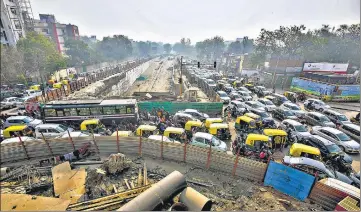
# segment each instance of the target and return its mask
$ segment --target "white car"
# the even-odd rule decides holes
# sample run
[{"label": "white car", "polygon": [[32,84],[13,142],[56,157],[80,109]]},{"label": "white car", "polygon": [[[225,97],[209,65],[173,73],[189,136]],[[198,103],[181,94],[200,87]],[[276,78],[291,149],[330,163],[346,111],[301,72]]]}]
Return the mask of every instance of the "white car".
[{"label": "white car", "polygon": [[[16,143],[20,142],[19,137],[13,137],[15,138],[10,138],[6,139],[1,142],[1,145],[11,143]],[[21,141],[23,142],[32,141],[36,139],[32,137],[22,136],[21,137]]]},{"label": "white car", "polygon": [[192,115],[193,117],[202,121],[210,117],[208,116],[210,115],[197,111],[199,110],[191,109],[186,109],[183,111],[179,111],[176,113],[184,113]]},{"label": "white car", "polygon": [[276,107],[273,102],[268,99],[264,98],[260,98],[262,99],[257,99],[257,103],[258,102],[265,106],[266,111],[268,112],[273,111]]},{"label": "white car", "polygon": [[312,133],[308,132],[307,126],[306,126],[295,120],[289,119],[285,119],[280,123],[280,127],[287,132],[288,130],[292,131],[290,132],[295,135],[295,137],[296,141],[300,141],[303,138],[307,138],[311,136],[311,134]]},{"label": "white car", "polygon": [[12,116],[8,118],[7,118],[4,124],[4,128],[6,128],[10,126],[17,125],[27,125],[27,126],[35,128],[38,125],[44,123],[41,120],[32,118],[33,117],[25,116]]},{"label": "white car", "polygon": [[245,103],[246,107],[248,110],[255,109],[259,110],[266,111],[265,107],[266,106],[261,103],[257,101],[246,101]]},{"label": "white car", "polygon": [[323,102],[322,100],[316,99],[307,99],[304,103],[305,109],[306,107],[307,106],[309,102],[311,102],[315,109],[315,110],[320,111],[322,112],[323,110],[330,109],[331,107]]},{"label": "white car", "polygon": [[249,92],[243,91],[238,91],[238,93],[242,98],[243,99],[246,101],[251,101],[253,99],[251,95],[252,94],[247,93]]},{"label": "white car", "polygon": [[208,148],[210,145],[211,143],[212,148],[213,150],[213,148],[219,151],[227,151],[227,146],[225,142],[219,139],[211,134],[202,132],[198,132],[194,134],[191,140],[191,144],[197,146]]},{"label": "white car", "polygon": [[181,144],[179,141],[171,140],[166,136],[158,135],[151,135],[147,138],[153,140],[162,141],[162,137],[164,142],[172,143],[176,143]]},{"label": "white car", "polygon": [[286,102],[284,103],[280,106],[281,108],[290,110],[299,118],[303,118],[305,116],[306,112],[301,109],[297,104],[290,102]]},{"label": "white car", "polygon": [[17,99],[19,98],[15,97],[9,97],[7,98],[6,98],[2,101],[1,102],[2,108],[7,109],[13,108],[17,106]]},{"label": "white car", "polygon": [[[70,134],[70,135],[72,138],[77,137],[86,137],[91,136],[91,134],[86,132],[78,131],[74,131],[70,132],[68,135],[68,133],[65,133],[62,135],[55,138],[69,138],[69,134]],[[94,136],[102,136],[99,134],[94,134]]]},{"label": "white car", "polygon": [[245,87],[240,87],[236,90],[239,91],[243,91],[249,94],[250,95],[252,95],[252,92]]},{"label": "white car", "polygon": [[219,96],[221,100],[224,104],[228,104],[231,100],[228,96],[226,92],[222,91],[217,91],[217,93]]},{"label": "white car", "polygon": [[361,145],[352,139],[347,135],[339,130],[335,129],[336,128],[327,127],[315,126],[314,128],[313,126],[311,133],[317,135],[318,135],[338,145],[341,149],[343,151],[347,153],[359,153],[360,146]]},{"label": "white car", "polygon": [[69,128],[61,124],[40,124],[35,127],[35,137],[41,139],[43,138],[42,135],[46,138],[52,138],[60,136],[67,132],[67,131],[71,132],[74,130],[71,128]]}]

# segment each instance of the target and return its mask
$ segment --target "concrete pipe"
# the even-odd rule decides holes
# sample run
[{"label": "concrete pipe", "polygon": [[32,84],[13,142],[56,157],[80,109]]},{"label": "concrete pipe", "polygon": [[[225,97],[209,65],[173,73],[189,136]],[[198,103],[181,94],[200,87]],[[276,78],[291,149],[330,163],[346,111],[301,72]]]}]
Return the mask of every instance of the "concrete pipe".
[{"label": "concrete pipe", "polygon": [[1,170],[0,174],[1,172],[1,176],[3,176],[11,171],[10,170],[8,167],[2,167]]},{"label": "concrete pipe", "polygon": [[116,211],[150,211],[154,209],[158,206],[162,204],[167,200],[172,198],[181,192],[187,186],[185,176],[181,174],[181,173],[177,171],[173,171],[172,173],[167,176],[157,183],[153,185],[148,189]]},{"label": "concrete pipe", "polygon": [[188,207],[183,203],[179,202],[175,203],[170,207],[171,208],[167,211],[188,211]]},{"label": "concrete pipe", "polygon": [[194,189],[190,187],[187,187],[187,188],[183,190],[180,196],[179,201],[183,203],[187,206],[190,211],[210,211],[212,206],[212,202],[206,197],[205,196]]}]

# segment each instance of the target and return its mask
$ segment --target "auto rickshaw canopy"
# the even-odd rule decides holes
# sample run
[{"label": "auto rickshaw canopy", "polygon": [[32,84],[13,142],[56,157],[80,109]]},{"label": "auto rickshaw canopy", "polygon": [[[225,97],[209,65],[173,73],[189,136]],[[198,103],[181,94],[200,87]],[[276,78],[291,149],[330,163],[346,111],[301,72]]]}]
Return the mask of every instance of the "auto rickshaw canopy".
[{"label": "auto rickshaw canopy", "polygon": [[261,117],[259,115],[252,113],[246,113],[243,115],[251,118],[258,122],[260,122],[261,121]]},{"label": "auto rickshaw canopy", "polygon": [[287,136],[287,134],[284,130],[274,129],[264,129],[263,133],[268,136]]},{"label": "auto rickshaw canopy", "polygon": [[22,132],[29,127],[26,125],[17,125],[15,126],[10,126],[7,128],[3,130],[3,134],[4,138],[9,138],[13,135],[10,135],[18,132]]},{"label": "auto rickshaw canopy", "polygon": [[185,129],[181,128],[173,127],[167,127],[164,132],[164,136],[165,136],[169,137],[170,134],[177,134],[181,135],[181,134],[185,133]]},{"label": "auto rickshaw canopy", "polygon": [[88,130],[88,126],[91,125],[97,125],[97,126],[101,125],[101,123],[99,119],[87,119],[89,120],[85,120],[81,123],[80,128],[80,130],[84,131]]},{"label": "auto rickshaw canopy", "polygon": [[111,136],[117,136],[117,132],[118,134],[118,136],[121,137],[129,137],[133,135],[133,132],[131,131],[117,131],[119,132],[116,131],[114,132],[113,132]]},{"label": "auto rickshaw canopy", "polygon": [[157,128],[156,126],[148,125],[141,125],[137,128],[136,132],[136,136],[137,134],[138,136],[142,134],[141,131],[152,131],[152,132],[156,130]]},{"label": "auto rickshaw canopy", "polygon": [[214,123],[210,125],[209,129],[209,133],[215,135],[216,135],[218,130],[220,129],[224,129],[229,130],[229,125],[226,123]]},{"label": "auto rickshaw canopy", "polygon": [[246,145],[254,146],[256,140],[257,141],[268,143],[270,142],[270,140],[268,136],[259,134],[248,134],[248,135],[245,142]]},{"label": "auto rickshaw canopy", "polygon": [[294,143],[291,147],[289,151],[289,155],[295,157],[303,157],[305,155],[304,153],[310,154],[315,156],[320,157],[321,154],[319,149],[315,147],[309,146],[304,144]]},{"label": "auto rickshaw canopy", "polygon": [[235,123],[235,127],[238,129],[244,129],[246,125],[248,129],[256,128],[256,121],[254,119],[247,116],[238,116]]},{"label": "auto rickshaw canopy", "polygon": [[62,83],[54,83],[53,86],[53,88],[61,88],[62,87]]},{"label": "auto rickshaw canopy", "polygon": [[62,80],[61,84],[62,83],[64,85],[68,85],[69,83],[69,81],[67,80]]},{"label": "auto rickshaw canopy", "polygon": [[185,130],[186,130],[190,131],[192,128],[193,127],[197,127],[199,128],[204,126],[203,122],[199,121],[189,121],[187,122],[186,122],[185,126]]},{"label": "auto rickshaw canopy", "polygon": [[208,128],[209,128],[211,124],[216,123],[223,123],[223,119],[221,118],[207,118],[205,122],[205,126]]},{"label": "auto rickshaw canopy", "polygon": [[38,85],[34,85],[30,86],[30,90],[36,90],[36,91],[40,90],[40,88],[41,86],[37,84]]}]

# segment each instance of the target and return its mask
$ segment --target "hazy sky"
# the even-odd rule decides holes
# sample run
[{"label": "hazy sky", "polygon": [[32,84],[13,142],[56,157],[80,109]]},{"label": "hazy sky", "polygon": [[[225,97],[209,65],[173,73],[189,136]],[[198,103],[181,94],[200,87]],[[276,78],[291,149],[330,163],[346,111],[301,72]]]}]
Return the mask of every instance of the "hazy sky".
[{"label": "hazy sky", "polygon": [[261,28],[274,29],[282,25],[304,24],[309,28],[313,29],[325,24],[334,25],[360,23],[360,0],[31,0],[34,17],[38,19],[38,13],[54,14],[59,23],[71,23],[77,25],[81,35],[96,35],[98,39],[115,34],[123,34],[135,40],[149,40],[161,42],[177,42],[183,37],[189,37],[193,43],[217,35],[223,36],[227,40],[234,40],[238,37],[248,36],[252,38],[256,38]]}]

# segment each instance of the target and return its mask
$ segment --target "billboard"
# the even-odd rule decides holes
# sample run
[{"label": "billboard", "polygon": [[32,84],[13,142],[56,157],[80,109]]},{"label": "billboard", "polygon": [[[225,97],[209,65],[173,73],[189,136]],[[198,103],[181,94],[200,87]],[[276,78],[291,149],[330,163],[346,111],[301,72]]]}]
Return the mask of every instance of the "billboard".
[{"label": "billboard", "polygon": [[303,70],[305,72],[323,72],[338,73],[342,74],[343,72],[344,74],[348,71],[347,70],[349,64],[348,63],[344,64],[330,63],[304,63]]}]

